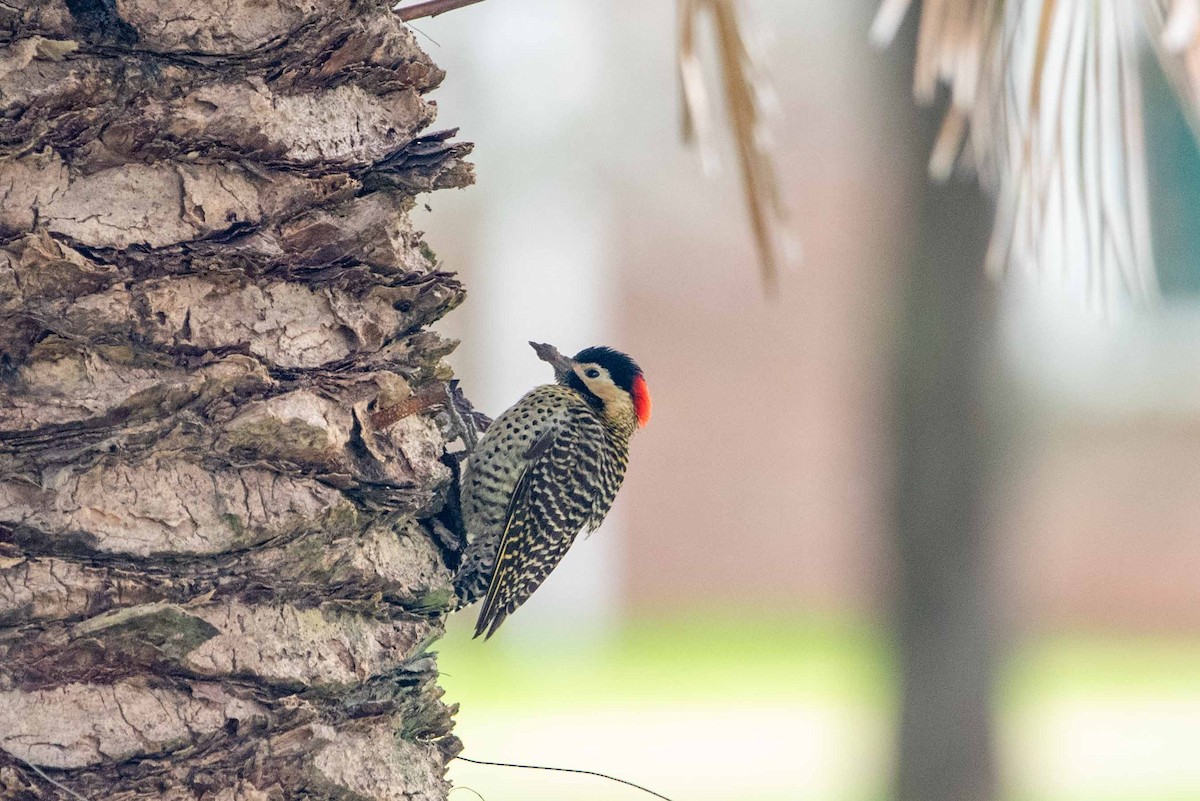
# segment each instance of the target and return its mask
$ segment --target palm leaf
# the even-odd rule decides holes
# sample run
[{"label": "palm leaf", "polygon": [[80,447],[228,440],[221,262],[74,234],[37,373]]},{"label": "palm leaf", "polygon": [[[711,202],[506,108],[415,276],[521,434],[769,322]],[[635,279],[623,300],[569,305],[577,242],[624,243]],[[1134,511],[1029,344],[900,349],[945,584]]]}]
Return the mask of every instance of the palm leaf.
[{"label": "palm leaf", "polygon": [[[988,267],[994,274],[1017,274],[1060,284],[1093,308],[1108,309],[1153,298],[1157,293],[1150,239],[1138,58],[1137,15],[1131,0],[927,0],[922,6],[913,90],[919,101],[932,102],[940,84],[949,88],[950,107],[929,163],[932,176],[945,180],[957,165],[972,165],[998,202]],[[892,40],[911,0],[884,0],[871,30],[877,44]]]},{"label": "palm leaf", "polygon": [[770,87],[754,56],[751,39],[734,0],[679,0],[678,68],[683,99],[683,139],[699,145],[702,161],[708,172],[716,166],[715,130],[712,120],[712,107],[699,50],[700,21],[705,14],[711,15],[715,37],[715,51],[721,75],[721,90],[735,144],[745,199],[758,252],[764,286],[771,292],[776,288],[780,266],[789,258],[790,240],[766,123]]}]

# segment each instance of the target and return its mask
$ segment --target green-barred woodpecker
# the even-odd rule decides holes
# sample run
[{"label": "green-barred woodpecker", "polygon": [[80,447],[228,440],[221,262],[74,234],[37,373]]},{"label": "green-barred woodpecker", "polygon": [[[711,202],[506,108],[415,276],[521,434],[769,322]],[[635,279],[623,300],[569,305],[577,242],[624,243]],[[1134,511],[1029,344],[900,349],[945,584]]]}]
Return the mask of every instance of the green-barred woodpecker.
[{"label": "green-barred woodpecker", "polygon": [[649,422],[651,399],[640,367],[627,355],[607,347],[587,347],[570,360],[551,346],[530,342],[541,358],[554,366],[557,383],[537,386],[492,422],[468,458],[461,489],[462,516],[468,543],[454,584],[463,605],[484,598],[474,634],[490,637],[510,613],[526,601],[559,563],[581,530],[595,530],[607,514],[621,485],[627,465],[629,442],[635,430]]}]

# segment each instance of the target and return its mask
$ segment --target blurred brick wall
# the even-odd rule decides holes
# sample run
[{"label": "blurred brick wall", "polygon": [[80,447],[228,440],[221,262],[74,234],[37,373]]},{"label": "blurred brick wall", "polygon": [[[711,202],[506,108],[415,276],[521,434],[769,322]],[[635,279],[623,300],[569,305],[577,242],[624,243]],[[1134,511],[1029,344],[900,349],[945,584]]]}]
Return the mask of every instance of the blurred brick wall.
[{"label": "blurred brick wall", "polygon": [[[630,602],[637,607],[751,604],[837,608],[875,605],[885,565],[880,497],[885,463],[885,336],[895,243],[904,230],[907,165],[896,161],[906,148],[888,138],[888,126],[907,80],[892,73],[891,55],[874,52],[865,44],[871,4],[776,4],[760,6],[761,23],[775,33],[769,59],[783,111],[776,130],[780,171],[804,253],[802,265],[784,278],[778,298],[764,297],[735,169],[705,181],[694,154],[679,146],[674,97],[669,108],[636,107],[630,140],[657,144],[620,176],[628,183],[619,212],[621,293],[628,347],[643,360],[655,402],[655,420],[638,438],[623,501],[627,508],[626,578]],[[670,43],[643,41],[622,67],[647,85],[673,86]],[[649,20],[638,29],[657,30]]]},{"label": "blurred brick wall", "polygon": [[1168,416],[1088,424],[1066,424],[1015,458],[1009,483],[998,499],[1001,575],[1012,581],[1012,612],[1019,619],[1049,626],[1067,624],[1128,631],[1200,630],[1200,421]]}]

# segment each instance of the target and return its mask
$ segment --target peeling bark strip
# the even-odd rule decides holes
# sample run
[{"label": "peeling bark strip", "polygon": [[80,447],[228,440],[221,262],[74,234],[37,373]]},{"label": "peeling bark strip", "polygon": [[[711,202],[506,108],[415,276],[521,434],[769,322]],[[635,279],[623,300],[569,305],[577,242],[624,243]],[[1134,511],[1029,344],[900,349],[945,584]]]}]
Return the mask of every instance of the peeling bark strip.
[{"label": "peeling bark strip", "polygon": [[231,0],[13,0],[0,5],[0,800],[67,797],[24,764],[92,799],[445,799],[444,766],[459,747],[427,647],[439,635],[452,595],[447,560],[459,544],[436,519],[450,486],[446,442],[463,434],[443,358],[455,344],[423,329],[463,300],[462,286],[439,268],[407,218],[416,193],[470,184],[469,146],[450,141],[450,132],[424,134],[436,108],[424,98],[443,78],[384,0]]}]

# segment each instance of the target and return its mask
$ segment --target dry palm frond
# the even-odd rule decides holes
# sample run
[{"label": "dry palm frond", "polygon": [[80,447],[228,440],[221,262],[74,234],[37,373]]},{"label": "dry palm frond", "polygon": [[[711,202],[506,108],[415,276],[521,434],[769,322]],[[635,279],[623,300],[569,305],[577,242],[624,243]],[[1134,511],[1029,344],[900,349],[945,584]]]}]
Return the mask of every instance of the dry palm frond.
[{"label": "dry palm frond", "polygon": [[[914,89],[919,100],[930,101],[939,83],[949,86],[952,104],[930,162],[933,176],[945,178],[962,153],[997,197],[998,209],[988,263],[990,270],[1054,277],[1093,307],[1109,309],[1130,299],[1141,302],[1156,295],[1156,285],[1150,241],[1139,77],[1137,73],[1137,16],[1131,0],[927,0],[922,5]],[[878,44],[891,40],[910,2],[906,0],[884,0],[871,33]]]},{"label": "dry palm frond", "polygon": [[723,94],[733,133],[743,182],[744,194],[759,255],[764,285],[771,292],[777,283],[780,265],[788,256],[788,231],[775,168],[772,159],[764,109],[769,91],[768,83],[757,66],[735,0],[678,0],[679,22],[678,63],[683,99],[683,134],[685,142],[698,142],[704,167],[710,170],[716,161],[710,101],[698,48],[697,35],[701,17],[706,12],[712,15],[716,37],[716,51],[722,77]]}]

